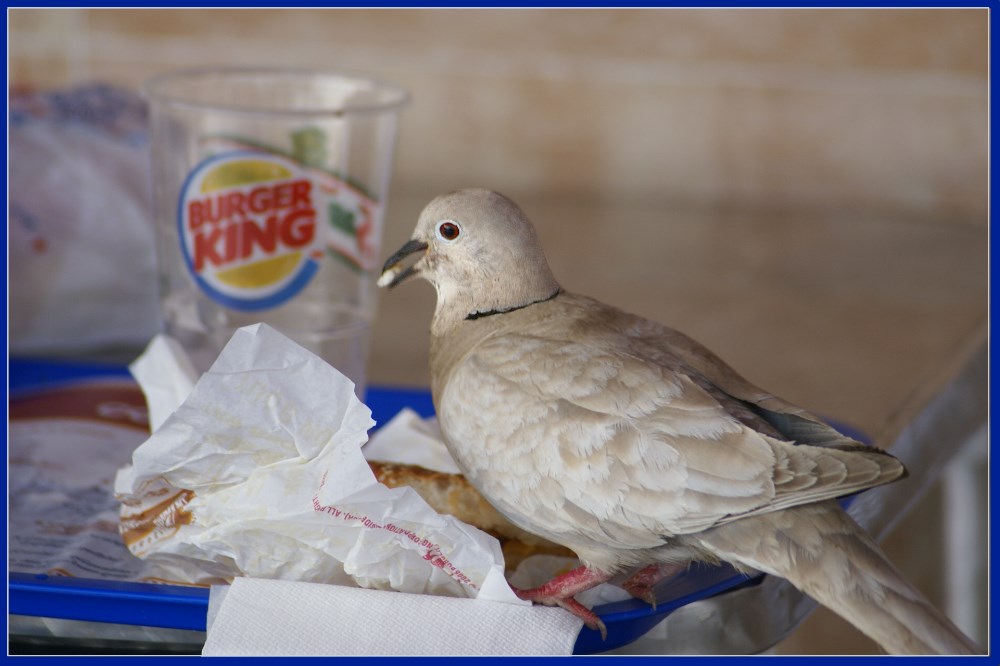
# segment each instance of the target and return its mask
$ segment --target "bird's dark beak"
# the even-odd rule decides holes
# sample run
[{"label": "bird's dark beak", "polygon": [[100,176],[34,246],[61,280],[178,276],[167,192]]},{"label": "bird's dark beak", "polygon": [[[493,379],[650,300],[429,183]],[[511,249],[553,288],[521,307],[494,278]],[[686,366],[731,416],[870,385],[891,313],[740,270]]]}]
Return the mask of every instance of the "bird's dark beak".
[{"label": "bird's dark beak", "polygon": [[403,270],[400,266],[403,259],[412,254],[426,250],[429,246],[425,241],[411,240],[405,244],[385,262],[382,273],[377,282],[378,286],[392,288],[414,275],[418,272],[413,264]]}]

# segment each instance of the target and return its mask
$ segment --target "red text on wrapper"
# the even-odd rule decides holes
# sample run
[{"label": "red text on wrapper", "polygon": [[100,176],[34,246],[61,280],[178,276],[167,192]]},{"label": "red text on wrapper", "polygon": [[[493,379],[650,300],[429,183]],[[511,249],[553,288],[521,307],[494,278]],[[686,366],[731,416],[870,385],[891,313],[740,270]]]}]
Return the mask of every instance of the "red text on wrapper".
[{"label": "red text on wrapper", "polygon": [[[317,494],[313,496],[312,501],[314,511],[322,513],[350,522],[358,522],[368,529],[374,529],[383,530],[403,536],[413,543],[424,549],[423,559],[433,566],[440,569],[456,581],[473,589],[478,589],[477,585],[465,574],[460,570],[443,554],[439,545],[425,538],[421,537],[410,530],[388,522],[383,524],[377,523],[367,516],[354,514],[331,505],[324,505],[320,502]],[[321,489],[327,479],[325,473],[319,485]]]}]

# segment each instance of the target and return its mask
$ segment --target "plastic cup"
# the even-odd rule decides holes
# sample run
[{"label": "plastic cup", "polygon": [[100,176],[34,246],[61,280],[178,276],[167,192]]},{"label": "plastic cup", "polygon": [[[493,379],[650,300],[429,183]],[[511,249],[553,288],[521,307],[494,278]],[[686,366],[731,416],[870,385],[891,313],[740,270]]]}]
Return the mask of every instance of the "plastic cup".
[{"label": "plastic cup", "polygon": [[375,279],[399,113],[410,97],[403,89],[370,79],[309,70],[262,68],[216,68],[168,72],[148,80],[141,90],[150,104],[150,127],[161,312],[165,331],[181,342],[199,372],[208,368],[237,327],[263,321],[314,352],[355,382],[359,396],[364,395],[370,328],[375,312]]}]

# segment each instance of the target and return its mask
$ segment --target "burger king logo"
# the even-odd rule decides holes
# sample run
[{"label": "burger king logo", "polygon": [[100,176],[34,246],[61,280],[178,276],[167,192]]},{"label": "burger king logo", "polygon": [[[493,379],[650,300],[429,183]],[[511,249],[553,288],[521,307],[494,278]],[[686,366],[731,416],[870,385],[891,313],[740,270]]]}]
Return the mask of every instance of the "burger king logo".
[{"label": "burger king logo", "polygon": [[179,239],[188,270],[202,291],[222,306],[247,311],[269,309],[280,305],[299,293],[312,279],[323,256],[323,238],[318,227],[319,193],[314,182],[298,164],[280,156],[259,152],[235,152],[212,157],[199,164],[189,175],[181,190],[178,215]]}]

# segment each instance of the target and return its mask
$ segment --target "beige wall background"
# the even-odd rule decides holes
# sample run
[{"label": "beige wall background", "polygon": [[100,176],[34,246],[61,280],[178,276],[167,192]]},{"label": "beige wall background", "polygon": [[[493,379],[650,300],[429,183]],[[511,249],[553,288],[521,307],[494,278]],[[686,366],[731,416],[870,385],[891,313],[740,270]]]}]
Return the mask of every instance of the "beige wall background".
[{"label": "beige wall background", "polygon": [[719,206],[885,208],[980,225],[986,223],[987,19],[986,10],[656,9],[632,10],[335,9],[247,10],[10,9],[10,82],[50,86],[97,79],[132,86],[159,70],[179,66],[262,63],[344,69],[391,80],[413,90],[416,102],[404,113],[394,185],[408,191],[437,192],[465,183],[483,184],[519,196],[537,195]]},{"label": "beige wall background", "polygon": [[[683,329],[715,349],[748,377],[784,397],[871,430],[986,312],[988,196],[988,14],[986,9],[649,9],[636,10],[332,9],[244,10],[9,9],[9,77],[13,86],[58,87],[97,80],[132,87],[165,68],[221,64],[275,64],[337,69],[383,78],[409,88],[415,99],[402,115],[382,256],[406,241],[420,208],[439,192],[466,186],[487,186],[513,196],[534,216],[556,275],[572,288]],[[425,285],[383,295],[374,331],[371,377],[375,382],[426,385],[426,332],[435,296]],[[886,545],[891,557],[941,606],[941,494],[936,489],[902,524]],[[778,651],[826,654],[871,652],[875,646],[829,612],[819,611]]]}]

